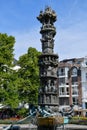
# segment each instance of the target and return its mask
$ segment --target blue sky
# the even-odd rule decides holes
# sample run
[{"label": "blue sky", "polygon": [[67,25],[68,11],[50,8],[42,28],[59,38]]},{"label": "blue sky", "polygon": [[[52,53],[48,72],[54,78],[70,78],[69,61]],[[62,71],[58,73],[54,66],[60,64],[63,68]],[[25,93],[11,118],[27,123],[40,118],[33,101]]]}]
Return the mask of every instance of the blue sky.
[{"label": "blue sky", "polygon": [[50,6],[52,9],[56,11],[57,16],[57,20],[55,24],[57,32],[56,36],[55,37],[55,41],[54,52],[58,54],[59,56],[59,60],[70,58],[77,58],[87,56],[87,0],[0,0],[0,32],[2,33],[6,33],[15,37],[16,41],[14,49],[15,58],[18,59],[18,57],[26,53],[28,48],[30,47],[34,47],[35,48],[39,51],[43,51],[41,49],[41,44],[40,40],[41,36],[39,32],[40,30],[41,25],[37,19],[36,17],[39,15],[40,10],[44,10],[46,6]]}]

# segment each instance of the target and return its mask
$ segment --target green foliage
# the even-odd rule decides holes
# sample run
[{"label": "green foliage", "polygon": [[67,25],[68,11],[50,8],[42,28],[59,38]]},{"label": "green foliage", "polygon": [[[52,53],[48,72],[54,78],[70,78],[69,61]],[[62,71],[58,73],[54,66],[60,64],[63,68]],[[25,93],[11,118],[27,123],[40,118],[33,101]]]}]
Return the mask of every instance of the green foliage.
[{"label": "green foliage", "polygon": [[13,108],[17,106],[18,106],[18,101],[19,103],[18,99],[17,88],[17,82],[16,84],[17,77],[16,73],[11,69],[14,56],[13,51],[14,51],[13,47],[14,49],[15,38],[13,36],[9,36],[6,34],[1,34],[0,32],[0,103],[10,106]]},{"label": "green foliage", "polygon": [[19,62],[18,62],[21,67],[22,68],[18,71],[20,83],[19,90],[20,100],[22,100],[22,101],[34,104],[38,103],[37,102],[38,93],[39,81],[39,73],[38,60],[38,56],[42,53],[38,52],[35,48],[30,47],[28,50],[27,54],[24,55],[19,58]]},{"label": "green foliage", "polygon": [[10,106],[14,109],[17,108],[20,101],[19,100],[18,89],[18,85],[17,78],[18,78],[17,74],[13,71],[12,75],[11,73],[9,78],[8,82],[9,80],[9,82],[6,89],[5,88],[6,92],[6,97],[4,99],[4,103]]},{"label": "green foliage", "polygon": [[76,124],[83,125],[87,125],[87,117],[83,117],[79,116],[81,117],[75,116],[77,117],[72,117],[69,122],[71,124]]},{"label": "green foliage", "polygon": [[14,122],[11,120],[5,119],[7,120],[0,120],[0,124],[12,124]]},{"label": "green foliage", "polygon": [[26,114],[28,113],[28,109],[24,108],[22,108],[17,111],[17,115],[19,115],[21,117],[26,117],[27,115]]},{"label": "green foliage", "polygon": [[0,68],[2,64],[3,65],[8,65],[8,66],[12,64],[14,54],[13,56],[13,53],[14,49],[13,49],[15,41],[15,38],[13,36],[9,36],[6,34],[1,34],[0,32]]},{"label": "green foliage", "polygon": [[[32,104],[37,104],[38,95],[39,79],[39,73],[38,60],[38,56],[42,53],[38,52],[35,48],[30,47],[27,52],[27,53],[21,56],[20,57],[18,63],[20,66],[21,67],[17,72],[12,69],[13,66],[14,54],[13,55],[15,39],[13,36],[9,36],[6,34],[1,34],[0,32],[0,103],[10,106],[13,109],[17,108],[19,103],[20,102],[27,103],[25,102]],[[24,113],[25,115],[26,111],[23,109],[19,111],[22,115]]]}]

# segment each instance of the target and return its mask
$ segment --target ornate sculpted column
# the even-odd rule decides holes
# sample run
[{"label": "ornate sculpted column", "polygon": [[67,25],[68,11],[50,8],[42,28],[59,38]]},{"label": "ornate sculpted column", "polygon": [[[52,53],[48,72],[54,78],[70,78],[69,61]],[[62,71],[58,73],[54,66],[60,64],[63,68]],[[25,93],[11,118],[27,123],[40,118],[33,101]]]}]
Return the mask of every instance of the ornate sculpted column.
[{"label": "ornate sculpted column", "polygon": [[47,106],[51,108],[54,111],[58,111],[59,100],[58,99],[58,80],[57,76],[58,60],[58,55],[56,54],[54,54],[54,37],[56,33],[56,29],[54,25],[55,20],[56,22],[56,16],[57,18],[55,11],[53,10],[49,7],[46,7],[44,11],[40,11],[40,13],[38,17],[37,18],[40,22],[42,25],[40,32],[42,36],[41,40],[42,46],[42,53],[39,58],[39,67],[40,77],[40,81],[39,98],[39,102],[38,100],[39,105],[43,107]]}]

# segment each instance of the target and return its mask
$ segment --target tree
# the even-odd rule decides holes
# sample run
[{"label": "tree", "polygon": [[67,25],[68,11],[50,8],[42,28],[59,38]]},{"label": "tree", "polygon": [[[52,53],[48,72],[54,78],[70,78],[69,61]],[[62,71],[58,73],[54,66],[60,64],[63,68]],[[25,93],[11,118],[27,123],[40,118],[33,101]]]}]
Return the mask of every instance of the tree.
[{"label": "tree", "polygon": [[27,54],[25,54],[22,56],[20,56],[18,63],[19,64],[21,68],[16,73],[12,68],[13,64],[14,54],[13,55],[15,39],[13,36],[9,36],[6,34],[1,34],[0,32],[0,103],[7,105],[8,105],[13,108],[17,108],[20,101],[21,102],[25,102],[33,104],[36,104],[37,102],[38,95],[39,79],[39,73],[38,60],[38,56],[42,53],[38,52],[35,48],[30,47],[27,52]]},{"label": "tree", "polygon": [[0,32],[0,67],[2,67],[4,65],[11,66],[12,64],[13,59],[14,57],[14,53],[13,55],[14,48],[15,38],[13,36],[9,36],[6,34],[1,34]]},{"label": "tree", "polygon": [[12,107],[17,106],[18,102],[17,86],[16,80],[17,82],[17,76],[13,70],[11,69],[13,60],[14,58],[14,53],[13,55],[14,48],[15,38],[13,36],[9,36],[6,34],[1,34],[0,32],[0,103],[7,105],[10,105]]},{"label": "tree", "polygon": [[30,47],[28,50],[27,54],[25,54],[19,58],[19,62],[18,62],[21,68],[18,72],[19,76],[20,83],[19,88],[19,93],[21,101],[26,102],[30,104],[33,103],[31,104],[36,104],[37,102],[38,95],[39,79],[39,73],[38,60],[38,56],[42,53],[38,52],[35,48]]},{"label": "tree", "polygon": [[7,87],[5,89],[5,95],[4,100],[4,104],[6,104],[12,108],[13,109],[17,108],[19,104],[20,100],[19,101],[18,87],[19,82],[18,79],[18,75],[16,71],[15,73],[15,71],[11,69],[10,72],[10,73],[7,80],[8,82]]}]

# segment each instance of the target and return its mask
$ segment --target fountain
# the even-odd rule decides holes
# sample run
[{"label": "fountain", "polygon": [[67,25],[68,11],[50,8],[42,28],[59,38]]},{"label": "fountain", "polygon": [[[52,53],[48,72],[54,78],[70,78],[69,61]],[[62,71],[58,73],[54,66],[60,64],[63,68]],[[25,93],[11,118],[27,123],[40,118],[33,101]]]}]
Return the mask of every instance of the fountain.
[{"label": "fountain", "polygon": [[41,108],[41,109],[45,110],[45,115],[47,112],[47,116],[46,116],[43,118],[42,116],[37,118],[38,126],[38,130],[53,129],[51,130],[56,129],[56,126],[60,124],[63,124],[63,118],[59,112],[58,113],[59,109],[58,110],[59,106],[58,91],[58,79],[57,75],[58,63],[58,55],[56,54],[54,54],[54,37],[56,34],[56,29],[54,25],[54,21],[55,22],[57,17],[55,11],[50,8],[51,7],[47,7],[46,6],[45,11],[40,11],[40,13],[38,17],[37,18],[40,22],[42,25],[40,32],[42,36],[41,40],[42,46],[42,53],[39,57],[39,61],[40,79],[40,86],[39,93],[38,104]]},{"label": "fountain", "polygon": [[[73,107],[71,106],[66,112],[65,110],[59,111],[59,105],[58,88],[58,79],[57,75],[58,65],[58,55],[54,53],[54,37],[56,34],[56,29],[54,25],[54,22],[56,22],[57,16],[54,10],[53,11],[50,7],[46,7],[44,11],[40,11],[40,13],[38,17],[37,18],[40,22],[42,25],[40,32],[42,36],[41,38],[42,48],[42,53],[39,57],[39,64],[40,82],[39,95],[38,100],[38,104],[40,107],[40,108],[39,112],[43,113],[37,119],[38,130],[50,130],[48,129],[54,130],[58,129],[59,126],[63,126],[62,128],[64,129],[64,122],[67,122],[68,124],[68,120],[66,119],[70,118],[73,112]],[[64,117],[65,115],[65,119]]]},{"label": "fountain", "polygon": [[[54,21],[55,22],[57,17],[55,11],[50,8],[51,7],[46,7],[44,13],[42,10],[40,13],[38,17],[36,18],[40,21],[42,25],[40,32],[42,36],[41,40],[42,46],[42,53],[39,57],[39,64],[40,82],[40,86],[38,95],[38,106],[36,109],[33,105],[28,116],[23,119],[18,121],[13,124],[12,124],[7,127],[3,129],[5,130],[9,130],[13,129],[14,130],[18,130],[20,129],[19,126],[16,127],[13,125],[25,122],[31,120],[31,118],[35,118],[36,120],[37,130],[54,130],[58,129],[58,127],[62,126],[62,129],[64,129],[64,120],[63,116],[69,116],[73,112],[73,108],[72,108],[68,111],[59,111],[59,106],[58,89],[58,79],[57,75],[58,63],[58,55],[54,53],[54,37],[56,34],[56,29],[54,25]],[[37,117],[37,118],[34,117],[38,116]]]}]

